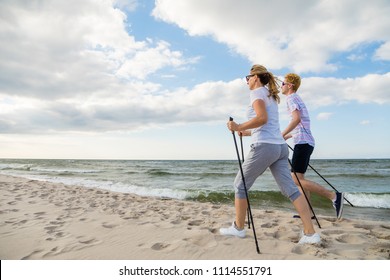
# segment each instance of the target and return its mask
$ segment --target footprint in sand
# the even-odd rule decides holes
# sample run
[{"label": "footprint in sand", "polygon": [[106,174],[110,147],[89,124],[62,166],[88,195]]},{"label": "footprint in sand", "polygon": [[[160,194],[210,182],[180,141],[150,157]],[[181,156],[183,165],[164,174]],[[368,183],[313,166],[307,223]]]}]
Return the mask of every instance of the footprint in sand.
[{"label": "footprint in sand", "polygon": [[308,246],[297,245],[290,251],[293,253],[301,255],[306,254],[304,255],[309,254],[309,255],[313,252],[313,248]]},{"label": "footprint in sand", "polygon": [[130,216],[121,216],[122,219],[127,220],[134,219],[138,219],[141,217],[134,215]]},{"label": "footprint in sand", "polygon": [[367,249],[367,250],[369,254],[379,255],[380,256],[384,259],[390,259],[390,244],[386,243],[378,243]]},{"label": "footprint in sand", "polygon": [[375,227],[372,225],[367,225],[361,224],[363,225],[359,224],[353,224],[354,228],[359,228],[360,230],[360,228],[364,229],[369,230],[373,229]]},{"label": "footprint in sand", "polygon": [[267,222],[269,223],[262,224],[261,227],[264,228],[272,228],[276,226],[279,226],[277,225],[279,224],[275,223]]},{"label": "footprint in sand", "polygon": [[376,228],[371,230],[371,234],[377,238],[380,239],[390,240],[390,230],[385,227],[380,227],[382,228]]},{"label": "footprint in sand", "polygon": [[193,236],[189,238],[184,238],[183,241],[187,242],[200,247],[205,248],[212,248],[217,246],[217,243],[214,236],[208,236],[206,237],[202,235]]},{"label": "footprint in sand", "polygon": [[99,241],[92,237],[82,237],[77,241],[80,243],[88,245],[91,245],[100,243]]},{"label": "footprint in sand", "polygon": [[302,245],[298,244],[292,248],[291,252],[300,255],[310,255],[320,257],[322,256],[325,257],[327,252],[323,251],[321,244],[310,244]]},{"label": "footprint in sand", "polygon": [[187,224],[190,226],[199,226],[204,222],[201,220],[194,220],[192,221],[191,221]]},{"label": "footprint in sand", "polygon": [[339,235],[345,233],[345,231],[341,230],[323,230],[321,234],[326,235],[324,236]]},{"label": "footprint in sand", "polygon": [[172,221],[169,223],[176,225],[181,223],[181,220],[179,219],[177,219]]},{"label": "footprint in sand", "polygon": [[54,247],[48,252],[43,255],[43,257],[56,256],[61,254],[84,249],[84,248],[93,246],[101,243],[102,242],[98,240],[93,237],[82,236],[78,236],[76,241],[69,243],[65,244],[65,246],[58,246]]},{"label": "footprint in sand", "polygon": [[56,239],[57,238],[65,237],[67,235],[63,232],[57,232],[55,235]]},{"label": "footprint in sand", "polygon": [[293,232],[286,230],[282,228],[279,229],[273,233],[273,237],[279,240],[288,240],[293,241],[297,240],[297,234]]},{"label": "footprint in sand", "polygon": [[156,244],[152,245],[151,249],[158,251],[162,250],[170,246],[169,244],[159,243],[154,243]]},{"label": "footprint in sand", "polygon": [[109,223],[106,222],[101,225],[105,228],[106,228],[110,229],[119,226],[117,224]]},{"label": "footprint in sand", "polygon": [[28,255],[24,257],[21,258],[21,260],[26,260],[33,259],[32,257],[35,255],[40,253],[44,251],[42,250],[36,250],[34,251]]},{"label": "footprint in sand", "polygon": [[344,234],[336,238],[336,240],[342,243],[355,244],[361,244],[367,242],[367,238],[366,235],[360,234],[352,234],[348,233],[350,234]]},{"label": "footprint in sand", "polygon": [[19,221],[13,224],[19,226],[24,224],[29,220],[23,220]]},{"label": "footprint in sand", "polygon": [[55,229],[57,229],[57,226],[48,226],[43,228],[47,231],[48,235],[49,234],[55,233]]},{"label": "footprint in sand", "polygon": [[56,218],[58,219],[55,221],[50,221],[49,223],[53,225],[62,225],[66,222],[63,221],[62,222],[60,218]]}]

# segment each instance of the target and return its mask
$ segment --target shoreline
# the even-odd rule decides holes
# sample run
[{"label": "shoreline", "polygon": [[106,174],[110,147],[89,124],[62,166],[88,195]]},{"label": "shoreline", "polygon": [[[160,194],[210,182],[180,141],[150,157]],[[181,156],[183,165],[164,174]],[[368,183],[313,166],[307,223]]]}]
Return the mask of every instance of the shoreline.
[{"label": "shoreline", "polygon": [[32,259],[87,260],[152,260],[156,259],[177,260],[267,259],[272,260],[318,260],[331,259],[354,260],[383,260],[390,259],[390,222],[343,218],[340,222],[333,217],[317,214],[323,229],[314,228],[321,234],[322,243],[318,245],[297,245],[301,223],[300,219],[291,219],[291,211],[252,209],[261,254],[256,253],[252,229],[248,230],[246,239],[219,236],[219,228],[230,224],[234,216],[234,210],[232,206],[162,198],[147,197],[92,188],[80,187],[27,179],[0,174],[0,258],[4,260]]}]

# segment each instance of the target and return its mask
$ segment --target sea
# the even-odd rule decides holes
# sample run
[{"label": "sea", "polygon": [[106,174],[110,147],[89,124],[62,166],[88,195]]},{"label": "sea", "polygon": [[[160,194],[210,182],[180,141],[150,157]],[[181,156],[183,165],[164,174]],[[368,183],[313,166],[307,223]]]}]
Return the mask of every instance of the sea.
[{"label": "sea", "polygon": [[[59,159],[0,159],[0,174],[16,176],[31,179],[107,190],[124,193],[131,193],[143,196],[157,197],[232,205],[234,201],[233,181],[239,169],[238,160],[81,160]],[[306,175],[307,179],[317,182],[329,190],[335,190],[345,193],[343,218],[356,219],[369,219],[381,221],[390,221],[390,159],[312,159]],[[293,207],[289,200],[282,195],[269,170],[259,177],[249,192],[250,204],[253,209],[282,210],[290,211],[294,214]],[[334,217],[335,212],[330,201],[313,193],[310,198],[314,212],[318,215],[328,215]]]}]

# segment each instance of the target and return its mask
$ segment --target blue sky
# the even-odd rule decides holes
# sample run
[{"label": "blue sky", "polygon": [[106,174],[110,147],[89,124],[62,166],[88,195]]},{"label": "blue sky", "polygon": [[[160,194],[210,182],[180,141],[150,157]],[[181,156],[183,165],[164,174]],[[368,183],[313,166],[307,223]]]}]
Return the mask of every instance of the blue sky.
[{"label": "blue sky", "polygon": [[[0,158],[79,158],[102,159],[235,159],[235,149],[231,134],[226,128],[226,121],[230,115],[240,122],[245,120],[245,108],[248,102],[248,90],[244,78],[252,64],[262,64],[281,79],[287,72],[297,72],[303,79],[298,93],[303,97],[310,111],[313,132],[317,143],[313,158],[390,158],[390,32],[390,4],[386,1],[334,0],[322,1],[200,0],[175,1],[171,0],[149,1],[125,0],[77,1],[0,1],[0,120]],[[279,108],[281,129],[288,124],[283,95]],[[250,139],[244,139],[246,150]]]}]

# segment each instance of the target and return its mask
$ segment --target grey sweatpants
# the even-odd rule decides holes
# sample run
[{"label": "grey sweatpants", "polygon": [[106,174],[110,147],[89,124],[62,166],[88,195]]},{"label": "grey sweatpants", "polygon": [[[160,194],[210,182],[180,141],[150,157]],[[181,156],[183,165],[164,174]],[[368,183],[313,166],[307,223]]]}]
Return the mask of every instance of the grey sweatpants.
[{"label": "grey sweatpants", "polygon": [[[296,199],[300,196],[300,192],[292,179],[288,164],[288,148],[287,144],[276,144],[261,143],[257,144],[252,144],[251,149],[244,162],[242,165],[247,191],[251,188],[257,178],[269,167],[273,176],[281,191],[281,193],[292,201]],[[240,171],[239,171],[234,181],[235,193],[236,198],[245,199],[246,197],[244,186]]]}]

